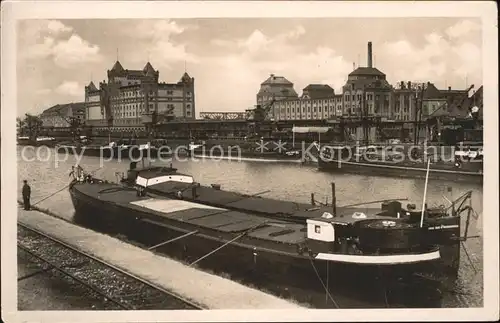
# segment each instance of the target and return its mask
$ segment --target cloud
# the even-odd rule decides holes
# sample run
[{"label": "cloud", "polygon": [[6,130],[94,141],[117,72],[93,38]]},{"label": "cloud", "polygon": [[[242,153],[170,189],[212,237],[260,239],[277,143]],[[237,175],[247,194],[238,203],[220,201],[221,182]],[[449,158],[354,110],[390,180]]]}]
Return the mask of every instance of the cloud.
[{"label": "cloud", "polygon": [[65,25],[59,21],[55,20],[33,19],[28,20],[24,20],[19,23],[19,38],[22,43],[24,41],[29,43],[48,36],[54,37],[66,33],[71,32],[73,29],[70,27]]},{"label": "cloud", "polygon": [[241,51],[245,54],[258,54],[266,55],[270,53],[276,53],[276,49],[282,50],[289,49],[289,41],[293,41],[301,36],[306,32],[303,26],[299,25],[290,31],[284,33],[278,34],[273,37],[265,35],[262,31],[258,29],[254,30],[251,34],[244,38],[232,40],[212,39],[211,42],[214,45],[226,48],[232,50],[236,49]]},{"label": "cloud", "polygon": [[443,33],[435,32],[425,35],[423,44],[416,44],[407,40],[401,40],[385,43],[382,47],[382,54],[378,64],[387,72],[389,81],[393,83],[406,80],[422,82],[438,80],[449,80],[448,85],[455,87],[464,87],[466,77],[473,82],[481,83],[482,77],[481,39],[478,25],[468,20],[463,20],[447,28]]},{"label": "cloud", "polygon": [[73,81],[65,81],[59,85],[56,89],[56,93],[67,96],[79,97],[79,96],[83,97],[83,92],[84,87],[77,82]]},{"label": "cloud", "polygon": [[172,35],[176,35],[181,34],[185,31],[188,26],[179,25],[176,21],[172,21],[167,19],[168,20],[143,20],[133,27],[136,31],[139,38],[152,39],[168,39]]},{"label": "cloud", "polygon": [[83,39],[77,34],[73,32],[73,28],[65,25],[59,21],[53,20],[27,20],[22,23],[20,27],[19,50],[21,60],[28,62],[44,59],[51,59],[57,66],[65,68],[78,67],[77,64],[96,62],[102,59],[99,46],[91,44]]},{"label": "cloud", "polygon": [[471,33],[476,32],[481,30],[481,26],[479,23],[471,21],[472,20],[463,20],[458,23],[447,28],[445,32],[450,38],[458,38],[467,35]]},{"label": "cloud", "polygon": [[64,25],[64,24],[59,21],[54,20],[50,20],[46,25],[47,29],[52,32],[56,33],[67,32],[72,31],[72,28]]},{"label": "cloud", "polygon": [[168,20],[143,20],[127,28],[122,29],[122,33],[132,33],[137,35],[136,44],[136,49],[128,56],[134,62],[144,62],[145,57],[149,57],[149,59],[157,70],[159,67],[166,68],[171,68],[172,64],[180,62],[198,63],[199,59],[196,54],[190,53],[187,49],[187,45],[172,38],[175,36],[180,35],[189,29],[194,29],[197,27],[190,25],[181,25],[174,21]]},{"label": "cloud", "polygon": [[96,62],[101,60],[101,56],[99,53],[99,47],[96,45],[92,45],[90,44],[79,36],[74,33],[68,40],[59,42],[52,47],[53,56],[54,62],[58,65],[62,67],[70,67],[76,64],[86,62]]},{"label": "cloud", "polygon": [[47,88],[42,88],[44,89],[39,89],[35,91],[36,94],[42,96],[44,96],[49,94],[53,91],[52,90]]},{"label": "cloud", "polygon": [[[206,82],[211,86],[204,88],[197,88],[197,101],[205,103],[200,108],[205,111],[217,109],[222,110],[241,111],[256,104],[256,96],[260,85],[271,73],[285,77],[294,84],[295,91],[300,95],[304,87],[311,83],[325,83],[335,88],[337,93],[344,84],[346,76],[352,69],[352,63],[347,60],[334,49],[327,46],[309,47],[302,45],[300,39],[306,32],[305,28],[300,25],[291,30],[274,35],[268,35],[257,29],[253,31],[244,38],[232,39],[214,39],[209,43],[223,50],[221,56],[204,57],[200,65],[206,67],[202,74],[196,74],[199,81]],[[220,103],[222,94],[224,98],[224,103]],[[211,78],[212,82],[207,81]]]}]

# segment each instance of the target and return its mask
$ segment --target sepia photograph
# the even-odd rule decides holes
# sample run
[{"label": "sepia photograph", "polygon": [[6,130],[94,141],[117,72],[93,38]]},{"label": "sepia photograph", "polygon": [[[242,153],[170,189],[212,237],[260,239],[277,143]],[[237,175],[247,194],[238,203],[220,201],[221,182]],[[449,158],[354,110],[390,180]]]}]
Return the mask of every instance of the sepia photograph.
[{"label": "sepia photograph", "polygon": [[2,241],[2,317],[5,322],[242,321],[322,321],[499,320],[498,245],[498,22],[495,2],[217,1],[39,1],[4,1],[1,9],[2,73],[1,133]]}]

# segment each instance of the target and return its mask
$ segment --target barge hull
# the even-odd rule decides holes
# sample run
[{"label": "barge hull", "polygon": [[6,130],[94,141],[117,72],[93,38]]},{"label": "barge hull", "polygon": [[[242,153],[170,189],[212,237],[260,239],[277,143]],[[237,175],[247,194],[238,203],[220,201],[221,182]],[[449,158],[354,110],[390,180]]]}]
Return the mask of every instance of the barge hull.
[{"label": "barge hull", "polygon": [[425,263],[393,266],[382,266],[350,264],[320,260],[307,255],[299,255],[294,245],[283,245],[279,251],[271,245],[260,243],[252,237],[246,236],[214,252],[218,248],[234,238],[237,234],[226,232],[215,234],[186,222],[176,221],[147,212],[130,208],[119,203],[110,203],[102,198],[98,199],[87,195],[74,187],[70,189],[71,198],[76,210],[75,217],[76,222],[108,233],[121,234],[147,245],[155,245],[197,230],[197,233],[157,248],[156,250],[190,263],[194,262],[212,252],[210,256],[201,260],[199,264],[210,269],[221,270],[246,278],[251,277],[251,281],[263,281],[288,284],[317,291],[325,290],[322,284],[328,281],[330,291],[345,295],[354,293],[359,298],[359,291],[364,291],[367,286],[380,286],[371,292],[365,292],[363,297],[367,297],[372,301],[382,301],[380,291],[382,281],[390,286],[397,286],[399,278],[409,278],[414,272],[423,272],[430,268],[438,265],[438,261]]},{"label": "barge hull", "polygon": [[[325,161],[320,158],[318,160],[318,166],[319,170],[338,173],[349,173],[372,176],[381,176],[418,179],[425,179],[426,175],[426,169],[424,168],[405,167],[382,165],[353,162],[335,161]],[[482,172],[462,170],[444,170],[434,169],[431,167],[429,174],[429,179],[434,180],[457,181],[478,184],[482,184],[483,180],[483,176]]]}]

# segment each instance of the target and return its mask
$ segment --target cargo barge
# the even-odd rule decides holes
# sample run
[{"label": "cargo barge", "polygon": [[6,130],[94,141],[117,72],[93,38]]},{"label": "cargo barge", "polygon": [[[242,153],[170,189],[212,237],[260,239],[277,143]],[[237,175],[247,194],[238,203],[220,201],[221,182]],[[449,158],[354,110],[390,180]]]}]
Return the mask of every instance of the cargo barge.
[{"label": "cargo barge", "polygon": [[390,146],[383,147],[377,146],[368,146],[362,147],[342,145],[333,145],[323,146],[318,159],[318,170],[340,173],[351,173],[367,175],[422,179],[426,177],[426,162],[427,158],[433,159],[429,177],[433,180],[457,181],[478,184],[483,183],[483,154],[482,143],[471,145],[462,145],[453,149],[453,155],[445,159],[438,156],[427,156],[423,153],[419,156],[412,156],[406,151],[397,151]]},{"label": "cargo barge", "polygon": [[[367,286],[385,287],[417,277],[440,277],[457,274],[460,261],[460,242],[467,238],[461,236],[461,215],[471,216],[471,210],[466,201],[471,198],[471,192],[454,201],[450,207],[443,209],[432,209],[425,206],[424,212],[418,211],[412,204],[405,207],[398,201],[384,201],[381,208],[363,209],[336,206],[334,183],[332,186],[332,205],[313,205],[262,198],[259,194],[247,195],[222,190],[218,185],[202,186],[189,175],[180,173],[173,167],[149,167],[138,169],[134,162],[120,183],[111,183],[80,174],[71,184],[69,190],[75,210],[75,221],[107,232],[118,233],[148,241],[150,248],[181,258],[191,264],[205,263],[249,276],[267,277],[269,281],[284,280],[291,284],[301,282],[313,288],[330,290],[333,285],[336,292],[353,292]],[[441,278],[433,278],[432,282],[439,282]]]},{"label": "cargo barge", "polygon": [[204,142],[191,142],[188,147],[188,155],[195,157],[206,157],[215,158],[219,157],[226,158],[233,160],[244,159],[252,159],[266,161],[285,161],[301,163],[316,161],[319,154],[320,147],[318,143],[314,142],[306,149],[294,149],[290,147],[280,147],[277,149],[270,149],[263,143],[248,143],[245,145],[237,145],[233,146],[229,145],[218,145],[214,144],[208,145]]}]

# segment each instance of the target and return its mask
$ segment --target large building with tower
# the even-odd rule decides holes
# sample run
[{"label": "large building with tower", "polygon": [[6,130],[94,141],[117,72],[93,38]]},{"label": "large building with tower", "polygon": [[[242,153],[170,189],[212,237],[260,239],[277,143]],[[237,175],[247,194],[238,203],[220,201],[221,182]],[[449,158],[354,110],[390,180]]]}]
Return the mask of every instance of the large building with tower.
[{"label": "large building with tower", "polygon": [[422,121],[438,109],[458,103],[467,97],[467,90],[439,90],[432,83],[416,84],[408,81],[399,83],[395,86],[391,85],[383,72],[373,66],[373,52],[372,43],[368,41],[367,52],[367,65],[363,67],[357,67],[349,74],[346,82],[342,87],[342,94],[336,94],[330,86],[321,84],[311,84],[304,88],[302,96],[298,97],[293,89],[293,83],[282,77],[278,77],[273,75],[261,84],[261,88],[257,96],[257,104],[264,105],[274,97],[268,94],[274,92],[276,100],[269,110],[268,118],[274,120],[306,120],[333,119],[341,116],[354,118],[371,117],[379,117],[384,120],[405,121],[411,121],[416,120],[417,106],[417,95],[422,87],[424,87],[423,96],[418,98],[422,103]]},{"label": "large building with tower", "polygon": [[349,74],[346,84],[342,87],[343,93],[343,114],[352,117],[360,117],[379,116],[388,118],[392,117],[391,102],[392,87],[388,82],[385,74],[373,66],[372,53],[372,43],[368,42],[368,59],[366,67],[359,67]]},{"label": "large building with tower", "polygon": [[185,120],[195,120],[196,111],[195,106],[194,79],[185,73],[177,83],[171,83],[159,82],[159,71],[154,69],[148,61],[142,70],[132,70],[124,69],[120,62],[116,61],[112,69],[107,71],[108,80],[99,83],[99,88],[92,81],[85,89],[86,117],[87,125],[93,126],[97,129],[111,127],[113,131],[128,130],[143,130],[146,123],[151,122],[153,113],[157,114],[157,121],[161,122],[168,119]]}]

